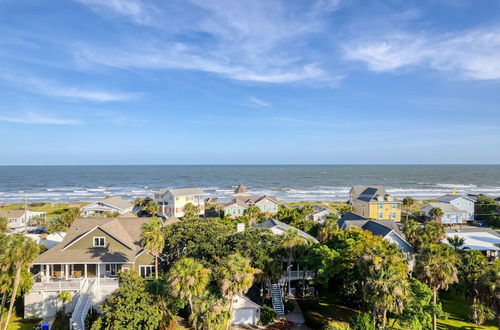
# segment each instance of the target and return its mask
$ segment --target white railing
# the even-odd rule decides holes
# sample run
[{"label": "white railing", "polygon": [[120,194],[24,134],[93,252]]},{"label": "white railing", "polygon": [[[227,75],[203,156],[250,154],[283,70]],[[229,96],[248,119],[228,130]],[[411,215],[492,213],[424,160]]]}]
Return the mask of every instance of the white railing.
[{"label": "white railing", "polygon": [[50,282],[35,282],[32,287],[32,290],[37,291],[64,291],[62,290],[71,291],[81,291],[84,280],[82,279],[77,279],[75,280],[65,280]]},{"label": "white railing", "polygon": [[90,280],[86,279],[85,283],[82,289],[79,294],[78,300],[73,311],[73,313],[70,319],[70,328],[76,330],[85,330],[85,319],[92,303],[93,297],[93,293],[96,280]]},{"label": "white railing", "polygon": [[[312,279],[315,275],[316,274],[312,271],[289,271],[291,272],[286,271],[282,273],[282,277],[283,277],[289,280],[293,280],[308,279]],[[305,278],[304,276],[305,274]]]}]

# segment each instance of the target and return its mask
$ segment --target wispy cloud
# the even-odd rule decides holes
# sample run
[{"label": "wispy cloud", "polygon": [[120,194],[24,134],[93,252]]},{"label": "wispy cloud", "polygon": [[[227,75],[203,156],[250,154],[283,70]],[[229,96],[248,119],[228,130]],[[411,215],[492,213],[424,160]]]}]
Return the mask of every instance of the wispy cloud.
[{"label": "wispy cloud", "polygon": [[147,24],[152,21],[148,12],[153,7],[148,7],[143,1],[135,0],[74,0],[92,9],[96,12],[100,14],[109,14],[109,13],[123,16],[128,18],[137,23],[142,24]]},{"label": "wispy cloud", "polygon": [[48,115],[40,114],[32,112],[25,112],[21,114],[0,114],[0,121],[13,123],[28,124],[38,124],[61,125],[74,125],[81,124],[81,121],[76,119],[61,118]]},{"label": "wispy cloud", "polygon": [[140,95],[137,93],[124,93],[104,90],[92,89],[63,85],[55,81],[44,79],[31,75],[26,75],[21,73],[13,74],[6,72],[0,72],[0,78],[9,81],[19,87],[34,93],[64,98],[99,102],[128,101],[136,98]]},{"label": "wispy cloud", "polygon": [[258,98],[254,97],[249,97],[249,101],[253,104],[262,107],[269,107],[272,106],[268,103]]},{"label": "wispy cloud", "polygon": [[344,54],[347,59],[364,62],[370,70],[379,72],[392,71],[413,66],[426,67],[435,70],[449,73],[463,79],[480,80],[496,80],[500,78],[500,26],[488,26],[467,30],[459,33],[439,35],[437,36],[423,33],[417,34],[408,32],[391,34],[383,36],[367,36],[349,43],[344,48]]},{"label": "wispy cloud", "polygon": [[[156,28],[161,36],[153,40],[140,40],[130,41],[120,46],[106,48],[93,45],[80,43],[74,47],[74,56],[82,67],[103,66],[124,69],[170,69],[203,71],[217,74],[235,80],[272,83],[284,83],[304,81],[335,81],[340,78],[329,70],[325,70],[314,54],[314,50],[305,41],[309,35],[324,33],[321,25],[326,24],[326,15],[339,7],[340,0],[325,0],[312,2],[302,7],[292,6],[285,2],[248,0],[240,1],[226,1],[216,0],[210,1],[193,0],[189,1],[173,1],[163,7],[157,6],[152,10],[154,17],[147,28]],[[113,1],[103,7],[101,1],[93,0],[81,0],[91,8],[99,7],[118,14],[123,13],[124,9],[115,5]],[[135,15],[147,2],[135,0],[133,8],[128,10],[126,16]],[[175,15],[181,8],[189,9],[190,16]],[[179,37],[188,35],[193,38]],[[175,25],[167,25],[173,21]]]}]

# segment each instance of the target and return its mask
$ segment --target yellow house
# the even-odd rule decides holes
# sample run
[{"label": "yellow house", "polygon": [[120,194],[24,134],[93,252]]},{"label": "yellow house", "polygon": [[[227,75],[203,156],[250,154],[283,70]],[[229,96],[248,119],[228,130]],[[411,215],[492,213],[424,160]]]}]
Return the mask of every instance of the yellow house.
[{"label": "yellow house", "polygon": [[379,220],[389,220],[400,221],[401,217],[401,201],[386,193],[384,189],[372,187],[367,187],[358,197],[353,200],[353,205],[355,210],[354,213],[360,216],[367,218]]}]

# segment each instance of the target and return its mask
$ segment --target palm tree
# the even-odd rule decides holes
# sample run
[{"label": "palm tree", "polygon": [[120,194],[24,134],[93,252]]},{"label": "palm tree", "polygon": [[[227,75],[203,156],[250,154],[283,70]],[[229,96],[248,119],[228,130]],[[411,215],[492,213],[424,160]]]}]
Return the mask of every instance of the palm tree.
[{"label": "palm tree", "polygon": [[497,259],[492,265],[488,266],[486,270],[481,275],[478,280],[479,288],[481,294],[480,299],[493,309],[496,314],[498,326],[500,327],[500,260]]},{"label": "palm tree", "polygon": [[434,207],[429,211],[429,215],[432,219],[437,221],[439,218],[439,221],[444,214],[444,212],[438,207]]},{"label": "palm tree", "polygon": [[190,307],[190,312],[193,313],[193,297],[197,296],[203,293],[210,280],[210,269],[204,268],[201,263],[192,258],[182,258],[175,263],[170,270],[166,278],[170,293],[174,296],[183,299],[187,299]]},{"label": "palm tree", "polygon": [[145,249],[149,250],[155,258],[155,279],[158,279],[158,258],[163,250],[165,243],[165,236],[161,222],[157,217],[153,217],[150,224],[144,223],[142,229],[141,239]]},{"label": "palm tree", "polygon": [[412,206],[416,204],[416,201],[411,197],[408,196],[403,199],[403,206],[407,207],[406,208],[406,222],[408,222],[408,219],[410,211]]},{"label": "palm tree", "polygon": [[150,216],[154,216],[158,214],[159,212],[159,206],[157,202],[153,200],[149,199],[150,200],[143,200],[143,203],[142,210],[149,214]]},{"label": "palm tree", "polygon": [[465,244],[465,240],[464,238],[457,235],[455,235],[451,237],[447,237],[447,240],[450,245],[451,245],[457,252],[459,248]]},{"label": "palm tree", "polygon": [[[437,304],[437,292],[442,289],[447,290],[449,285],[450,284],[458,282],[457,271],[456,265],[459,261],[457,254],[451,247],[445,245],[429,244],[419,254],[414,272],[417,278],[429,286],[433,293],[433,302]],[[436,313],[433,313],[433,329],[437,330],[437,320]]]},{"label": "palm tree", "polygon": [[260,217],[262,213],[259,207],[254,205],[252,205],[247,208],[247,209],[244,210],[244,215],[248,220],[250,228],[251,226],[252,228]]},{"label": "palm tree", "polygon": [[331,239],[332,235],[339,230],[338,224],[336,219],[329,219],[327,218],[324,223],[321,227],[318,232],[318,240],[323,243]]},{"label": "palm tree", "polygon": [[0,233],[5,233],[7,230],[8,226],[8,222],[7,218],[3,217],[0,217]]},{"label": "palm tree", "polygon": [[194,303],[196,311],[189,316],[189,319],[194,329],[203,329],[207,330],[216,329],[223,329],[229,326],[230,322],[231,314],[223,299],[219,299],[212,294],[207,292],[202,295],[195,298]]},{"label": "palm tree", "polygon": [[72,297],[69,291],[62,290],[57,296],[58,300],[60,300],[62,304],[62,312],[64,313],[66,305],[66,304],[72,300]]},{"label": "palm tree", "polygon": [[31,239],[19,233],[17,233],[10,236],[8,241],[8,245],[5,247],[11,261],[12,261],[12,267],[15,272],[15,275],[13,283],[13,288],[8,311],[4,328],[6,330],[8,326],[13,309],[17,292],[21,278],[21,272],[23,267],[28,265],[35,259],[39,252],[39,246]]},{"label": "palm tree", "polygon": [[461,261],[458,266],[459,281],[461,286],[465,289],[465,294],[469,304],[469,316],[471,320],[477,320],[477,309],[471,308],[476,304],[479,295],[478,280],[484,272],[488,265],[488,260],[479,250],[463,250],[461,254]]},{"label": "palm tree", "polygon": [[284,250],[284,254],[287,260],[287,276],[288,292],[291,293],[291,284],[289,279],[291,276],[291,265],[295,250],[300,246],[306,243],[305,239],[299,235],[297,231],[293,229],[288,229],[281,237],[281,245]]},{"label": "palm tree", "polygon": [[420,227],[418,222],[414,220],[407,220],[404,225],[403,232],[408,242],[412,245],[414,245],[417,240],[418,234]]},{"label": "palm tree", "polygon": [[229,302],[229,311],[232,312],[232,306],[235,295],[246,293],[253,283],[254,275],[261,271],[252,267],[250,264],[250,259],[244,257],[239,253],[235,253],[226,257],[220,266],[217,267],[216,272],[217,281],[222,294]]}]

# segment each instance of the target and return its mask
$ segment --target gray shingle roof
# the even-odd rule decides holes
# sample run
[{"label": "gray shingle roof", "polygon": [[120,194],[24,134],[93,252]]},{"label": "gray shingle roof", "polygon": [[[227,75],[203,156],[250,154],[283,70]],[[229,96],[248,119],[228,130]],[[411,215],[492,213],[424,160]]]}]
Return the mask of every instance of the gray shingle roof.
[{"label": "gray shingle roof", "polygon": [[402,237],[404,237],[399,227],[399,223],[392,220],[369,220],[357,215],[353,213],[346,213],[338,222],[339,228],[343,228],[345,225],[345,229],[356,227],[373,232],[371,233],[375,235],[384,237],[393,231]]},{"label": "gray shingle roof", "polygon": [[396,202],[400,202],[395,198],[394,198],[385,192],[385,189],[380,189],[372,187],[368,187],[359,195],[357,199],[367,202],[377,202],[380,196],[384,198],[384,201]]},{"label": "gray shingle roof", "polygon": [[171,189],[167,190],[169,191],[175,196],[194,195],[203,195],[204,193],[204,191],[202,189],[198,188],[181,188],[179,189]]},{"label": "gray shingle roof", "polygon": [[451,204],[437,202],[439,203],[429,203],[420,208],[428,211],[432,208],[438,208],[442,210],[445,214],[464,214],[468,213],[467,211],[458,209],[457,207]]},{"label": "gray shingle roof", "polygon": [[318,242],[318,240],[309,234],[299,229],[274,219],[270,219],[262,223],[255,225],[256,228],[264,228],[271,229],[277,227],[285,231],[292,229],[296,231],[301,237],[312,240],[315,242]]},{"label": "gray shingle roof", "polygon": [[239,184],[237,188],[234,191],[235,194],[243,194],[248,192],[247,188],[244,185],[240,184]]},{"label": "gray shingle roof", "polygon": [[437,199],[438,202],[443,202],[448,203],[462,197],[471,201],[475,202],[476,201],[472,198],[468,196],[456,195],[451,194],[447,194],[442,196],[441,196],[438,198]]}]

